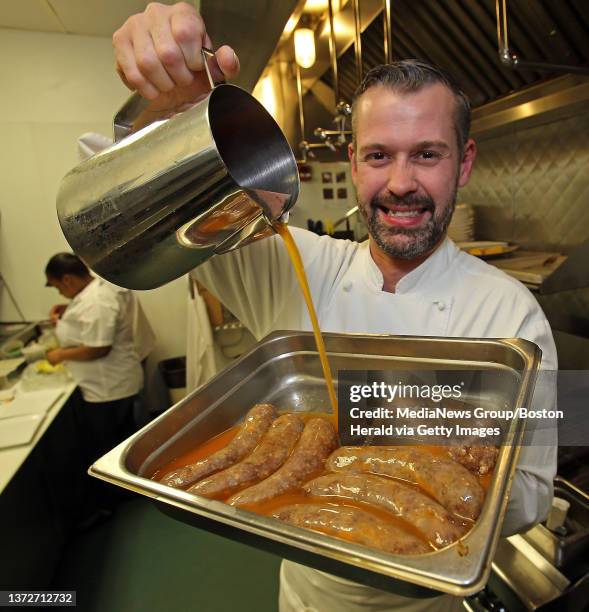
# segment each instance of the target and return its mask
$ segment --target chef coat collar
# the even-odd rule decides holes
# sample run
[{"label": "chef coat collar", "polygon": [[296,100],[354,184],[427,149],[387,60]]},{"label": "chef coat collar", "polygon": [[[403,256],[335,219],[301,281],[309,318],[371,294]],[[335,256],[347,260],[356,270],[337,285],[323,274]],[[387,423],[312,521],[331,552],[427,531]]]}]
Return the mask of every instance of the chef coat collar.
[{"label": "chef coat collar", "polygon": [[72,304],[77,303],[77,302],[82,300],[86,294],[90,292],[95,285],[99,280],[97,277],[94,277],[92,281],[91,281],[75,296],[74,297],[71,302]]},{"label": "chef coat collar", "polygon": [[[420,265],[400,279],[396,286],[395,293],[400,294],[419,291],[420,287],[431,288],[453,264],[459,250],[452,240],[446,237],[440,246]],[[366,279],[372,288],[382,291],[384,280],[382,273],[372,257],[366,240],[365,255],[368,271]]]}]

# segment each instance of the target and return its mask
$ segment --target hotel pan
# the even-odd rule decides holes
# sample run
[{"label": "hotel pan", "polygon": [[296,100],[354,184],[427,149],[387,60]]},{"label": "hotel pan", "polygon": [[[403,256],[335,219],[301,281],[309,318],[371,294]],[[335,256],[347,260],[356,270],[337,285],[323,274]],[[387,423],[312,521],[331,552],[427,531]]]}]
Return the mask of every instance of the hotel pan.
[{"label": "hotel pan", "polygon": [[[464,597],[480,590],[487,581],[506,506],[524,427],[522,419],[515,419],[509,424],[508,437],[513,443],[503,444],[481,514],[471,531],[458,542],[442,550],[415,556],[394,555],[289,525],[280,521],[162,485],[149,477],[170,461],[237,423],[256,402],[272,402],[278,410],[329,412],[329,403],[312,334],[301,332],[274,332],[211,380],[94,463],[88,471],[91,475],[152,498],[161,511],[181,521],[321,570],[384,590],[414,597],[429,597],[443,592]],[[539,348],[531,342],[518,339],[473,339],[325,333],[324,337],[333,373],[339,370],[464,370],[502,372],[507,383],[493,390],[489,399],[492,405],[529,406],[541,354]]]}]

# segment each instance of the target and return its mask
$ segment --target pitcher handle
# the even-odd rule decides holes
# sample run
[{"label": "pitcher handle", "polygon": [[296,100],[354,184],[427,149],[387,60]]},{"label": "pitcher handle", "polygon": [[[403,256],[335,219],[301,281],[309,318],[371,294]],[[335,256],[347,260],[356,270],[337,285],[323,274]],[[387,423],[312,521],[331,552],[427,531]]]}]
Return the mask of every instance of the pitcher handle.
[{"label": "pitcher handle", "polygon": [[[134,123],[141,114],[149,105],[151,101],[144,98],[135,91],[126,101],[116,114],[113,121],[114,142],[117,142],[132,133]],[[214,57],[214,51],[205,47],[201,47],[201,54],[206,74],[211,90],[217,85],[226,82],[222,79],[219,83],[215,83],[212,77],[207,61],[207,57]]]},{"label": "pitcher handle", "polygon": [[203,62],[204,67],[211,90],[212,90],[217,86],[215,85],[221,84],[226,81],[223,79],[217,83],[213,80],[207,60],[207,57],[214,57],[215,55],[214,51],[210,49],[205,47],[201,47],[201,54]]}]

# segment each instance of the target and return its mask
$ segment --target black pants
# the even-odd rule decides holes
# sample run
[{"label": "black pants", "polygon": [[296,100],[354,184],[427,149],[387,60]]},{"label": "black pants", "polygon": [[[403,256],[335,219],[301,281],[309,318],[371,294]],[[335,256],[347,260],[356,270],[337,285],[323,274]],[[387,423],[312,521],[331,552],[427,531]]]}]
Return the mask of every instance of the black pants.
[{"label": "black pants", "polygon": [[[78,389],[74,411],[82,462],[82,470],[86,473],[90,465],[136,431],[133,417],[136,395],[121,399],[105,402],[89,402],[84,400]],[[99,481],[93,477],[85,475],[85,481],[87,485],[86,514],[96,507],[104,507],[111,508],[121,496],[116,486]]]},{"label": "black pants", "polygon": [[126,438],[135,431],[133,412],[137,395],[117,400],[102,402],[87,402],[78,391],[79,395],[76,404],[76,420],[82,451],[82,455],[88,463],[87,467]]}]

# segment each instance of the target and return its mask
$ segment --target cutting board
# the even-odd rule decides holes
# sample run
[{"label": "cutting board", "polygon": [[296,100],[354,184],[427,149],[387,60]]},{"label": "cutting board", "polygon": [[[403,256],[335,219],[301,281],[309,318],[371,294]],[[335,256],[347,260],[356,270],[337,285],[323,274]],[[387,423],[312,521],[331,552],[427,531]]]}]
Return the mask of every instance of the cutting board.
[{"label": "cutting board", "polygon": [[539,285],[559,267],[567,258],[567,257],[558,253],[550,252],[543,252],[521,251],[519,253],[510,257],[503,259],[497,259],[489,262],[521,281],[530,285]]},{"label": "cutting board", "polygon": [[4,404],[0,404],[0,420],[6,418],[14,417],[29,414],[36,414],[45,415],[64,393],[63,389],[52,389],[32,392],[22,393],[18,395],[10,402]]},{"label": "cutting board", "polygon": [[0,419],[0,448],[5,448],[27,444],[31,441],[45,417],[45,414],[29,414],[13,417]]}]

